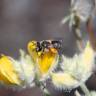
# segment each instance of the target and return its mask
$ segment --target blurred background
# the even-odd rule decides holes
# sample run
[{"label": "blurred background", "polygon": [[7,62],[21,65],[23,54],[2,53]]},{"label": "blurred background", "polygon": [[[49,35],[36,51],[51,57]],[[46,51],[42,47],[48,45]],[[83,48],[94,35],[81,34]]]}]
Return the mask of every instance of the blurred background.
[{"label": "blurred background", "polygon": [[[64,42],[64,48],[65,54],[69,55],[73,55],[75,53],[76,49],[76,39],[74,35],[70,32],[68,28],[68,24],[62,25],[60,23],[64,16],[68,15],[69,10],[70,6],[69,7],[70,1],[71,0],[0,0],[0,53],[5,53],[3,54],[9,55],[15,58],[18,58],[19,54],[19,50],[20,48],[26,50],[27,50],[26,45],[27,47],[27,43],[31,40],[39,40],[57,38],[63,38]],[[33,88],[25,89],[21,91],[15,91],[10,89],[0,88],[0,96],[42,96],[42,92],[37,88]],[[91,89],[96,89],[96,77],[94,74],[87,82],[88,88]],[[48,85],[50,90],[50,88],[54,90],[51,90],[52,96],[73,96],[71,95],[67,95],[67,93],[60,92],[54,89]],[[94,28],[96,32],[96,19],[94,19]],[[73,92],[69,93],[72,94],[72,93]]]}]

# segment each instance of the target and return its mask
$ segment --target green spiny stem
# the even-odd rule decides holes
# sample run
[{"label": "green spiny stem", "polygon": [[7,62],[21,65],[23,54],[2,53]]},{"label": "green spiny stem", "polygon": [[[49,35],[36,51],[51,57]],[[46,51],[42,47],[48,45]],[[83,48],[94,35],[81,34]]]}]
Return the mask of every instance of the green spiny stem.
[{"label": "green spiny stem", "polygon": [[36,73],[35,82],[36,86],[40,88],[42,90],[43,94],[43,96],[50,96],[50,94],[46,87],[46,83],[43,81],[39,81],[38,75]]},{"label": "green spiny stem", "polygon": [[80,87],[85,94],[85,96],[91,96],[89,91],[87,87],[83,82],[80,86]]}]

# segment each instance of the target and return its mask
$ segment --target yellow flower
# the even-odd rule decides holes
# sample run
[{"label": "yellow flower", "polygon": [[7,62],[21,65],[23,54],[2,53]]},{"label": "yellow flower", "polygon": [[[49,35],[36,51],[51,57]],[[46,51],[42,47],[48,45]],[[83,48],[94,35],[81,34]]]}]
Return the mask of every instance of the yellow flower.
[{"label": "yellow flower", "polygon": [[9,58],[8,56],[2,56],[0,59],[0,81],[5,84],[9,84],[20,85],[20,82],[18,74],[15,69],[13,63]]},{"label": "yellow flower", "polygon": [[29,53],[32,57],[32,58],[34,61],[35,63],[38,57],[38,55],[36,51],[37,43],[36,41],[30,41],[28,44],[27,48]]},{"label": "yellow flower", "polygon": [[33,60],[34,60],[34,65],[35,63],[36,70],[39,75],[39,76],[44,77],[46,77],[49,72],[53,70],[57,63],[58,59],[58,53],[57,52],[53,50],[53,47],[52,50],[53,51],[49,50],[45,51],[44,49],[42,52],[42,50],[38,52],[37,53],[36,49],[38,46],[37,47],[37,42],[36,41],[32,41],[28,43],[28,51],[30,55],[31,55]]}]

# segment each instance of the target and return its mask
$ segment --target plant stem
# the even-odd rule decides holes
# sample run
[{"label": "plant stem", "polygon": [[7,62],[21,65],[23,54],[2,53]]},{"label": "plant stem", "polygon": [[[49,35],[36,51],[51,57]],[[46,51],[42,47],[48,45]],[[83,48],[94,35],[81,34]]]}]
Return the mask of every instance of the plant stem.
[{"label": "plant stem", "polygon": [[89,91],[87,87],[83,82],[80,86],[80,87],[85,94],[85,96],[91,96]]}]

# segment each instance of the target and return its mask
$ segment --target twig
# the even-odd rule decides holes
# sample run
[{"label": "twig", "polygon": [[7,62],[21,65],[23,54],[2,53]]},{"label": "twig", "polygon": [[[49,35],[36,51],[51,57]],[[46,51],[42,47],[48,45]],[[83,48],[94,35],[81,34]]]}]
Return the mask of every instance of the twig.
[{"label": "twig", "polygon": [[83,82],[80,86],[80,87],[84,93],[85,95],[86,96],[91,96],[89,91],[85,84]]}]

